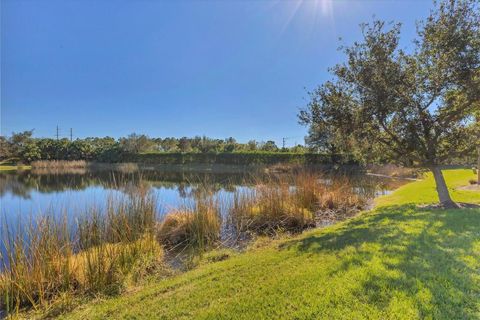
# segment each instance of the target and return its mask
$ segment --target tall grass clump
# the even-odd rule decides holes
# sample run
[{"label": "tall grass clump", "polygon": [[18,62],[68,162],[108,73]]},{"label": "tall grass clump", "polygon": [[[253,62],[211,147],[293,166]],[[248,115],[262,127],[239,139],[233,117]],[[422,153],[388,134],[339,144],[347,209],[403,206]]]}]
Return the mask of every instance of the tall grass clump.
[{"label": "tall grass clump", "polygon": [[314,217],[312,212],[306,208],[300,207],[294,199],[294,194],[288,184],[281,182],[279,183],[268,183],[255,186],[253,190],[246,190],[235,192],[233,202],[230,211],[230,217],[234,224],[237,232],[253,231],[257,233],[268,234],[274,234],[280,231],[285,231],[298,232],[308,227],[314,226]]},{"label": "tall grass clump", "polygon": [[315,226],[315,221],[318,217],[327,215],[331,218],[340,218],[347,214],[355,212],[364,205],[364,201],[360,196],[356,195],[350,182],[344,177],[340,177],[330,180],[326,180],[319,174],[305,171],[281,176],[272,176],[265,182],[261,182],[255,185],[252,190],[243,190],[235,192],[233,201],[230,211],[229,218],[235,226],[237,232],[254,231],[252,232],[271,234],[280,231],[298,232],[306,228]]},{"label": "tall grass clump", "polygon": [[202,251],[215,244],[220,239],[221,223],[221,219],[220,208],[218,200],[211,195],[199,197],[194,198],[193,203],[184,205],[180,208],[171,212],[166,215],[160,224],[157,233],[157,238],[159,242],[173,249],[192,249],[198,251]]},{"label": "tall grass clump", "polygon": [[144,274],[146,265],[152,272],[157,267],[162,267],[163,251],[155,239],[156,203],[153,195],[145,190],[127,196],[109,199],[106,208],[93,207],[88,209],[78,221],[75,227],[68,226],[66,217],[60,220],[49,216],[41,216],[24,225],[19,225],[13,230],[7,224],[2,225],[3,246],[5,250],[1,257],[0,284],[0,307],[10,312],[15,312],[23,308],[32,308],[46,307],[60,295],[97,294],[115,294],[121,291],[131,279],[135,279],[136,274]]},{"label": "tall grass clump", "polygon": [[59,221],[49,216],[45,216],[31,221],[24,226],[19,226],[14,230],[3,223],[1,228],[5,250],[0,258],[2,263],[0,277],[0,306],[8,312],[17,311],[24,307],[36,307],[46,304],[63,292],[72,291],[77,285],[75,274],[75,268],[71,265],[73,254],[73,244],[70,240],[70,234],[65,220]]},{"label": "tall grass clump", "polygon": [[86,291],[91,292],[102,292],[110,294],[118,293],[123,287],[125,278],[131,268],[141,257],[146,255],[158,258],[162,256],[161,250],[155,239],[155,227],[157,210],[155,195],[139,187],[134,193],[118,198],[112,197],[108,199],[105,211],[102,213],[93,207],[78,223],[78,231],[79,261],[82,265],[82,282]]},{"label": "tall grass clump", "polygon": [[95,207],[90,208],[87,213],[78,219],[78,227],[79,243],[82,249],[87,249],[92,246],[95,246],[101,243],[131,242],[139,239],[147,234],[154,234],[154,231],[157,218],[157,209],[156,205],[157,201],[155,195],[145,188],[136,188],[127,195],[121,195],[116,197],[112,196],[107,199],[106,207],[103,211]]},{"label": "tall grass clump", "polygon": [[293,197],[299,206],[303,207],[318,213],[332,213],[337,216],[347,215],[350,212],[355,212],[364,207],[365,203],[365,199],[356,193],[350,181],[346,176],[340,175],[331,176],[327,179],[321,175],[307,171],[296,174],[293,178],[294,184]]},{"label": "tall grass clump", "polygon": [[42,160],[38,161],[33,161],[31,164],[32,169],[69,169],[82,168],[86,168],[88,164],[86,161],[82,160]]}]

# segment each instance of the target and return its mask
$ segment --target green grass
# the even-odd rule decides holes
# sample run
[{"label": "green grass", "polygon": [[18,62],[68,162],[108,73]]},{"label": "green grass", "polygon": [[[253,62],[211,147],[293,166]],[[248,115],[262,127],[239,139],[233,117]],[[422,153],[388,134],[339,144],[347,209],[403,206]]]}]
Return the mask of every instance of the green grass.
[{"label": "green grass", "polygon": [[[480,319],[480,209],[435,210],[418,208],[414,203],[427,203],[437,201],[431,176],[424,180],[406,185],[392,194],[377,200],[377,208],[358,217],[321,230],[314,230],[290,239],[273,241],[265,245],[217,262],[202,264],[196,269],[168,279],[149,284],[132,293],[84,305],[62,317],[69,319],[304,319]],[[455,201],[480,203],[480,192],[453,190],[458,186],[466,184],[473,173],[468,170],[450,170],[445,175]]]},{"label": "green grass", "polygon": [[[420,204],[425,203],[433,203],[438,201],[434,180],[431,173],[427,173],[424,179],[413,184],[408,184],[401,187],[389,196],[378,198],[376,202],[377,207],[391,205],[400,205],[412,203]],[[472,170],[460,169],[456,169],[454,170],[444,170],[443,172],[451,195],[454,200],[458,202],[463,202],[480,203],[480,197],[477,191],[458,190],[458,188],[469,184],[467,180],[476,179],[476,176]]]},{"label": "green grass", "polygon": [[7,171],[24,170],[31,169],[31,166],[25,166],[7,165],[0,165],[0,171]]}]

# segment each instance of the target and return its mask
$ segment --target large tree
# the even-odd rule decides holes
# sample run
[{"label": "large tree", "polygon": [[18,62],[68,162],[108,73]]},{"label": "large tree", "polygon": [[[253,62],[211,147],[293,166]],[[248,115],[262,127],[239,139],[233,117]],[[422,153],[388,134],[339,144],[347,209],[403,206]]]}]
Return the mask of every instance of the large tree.
[{"label": "large tree", "polygon": [[362,25],[363,40],[341,48],[346,56],[346,61],[331,68],[333,79],[328,81],[312,92],[309,104],[299,114],[300,122],[314,129],[319,128],[333,130],[326,140],[329,144],[345,145],[346,140],[354,151],[367,161],[380,159],[402,164],[428,167],[433,173],[440,202],[446,207],[458,206],[452,201],[439,165],[460,156],[464,152],[472,117],[478,108],[479,87],[474,78],[480,67],[480,10],[478,0],[452,0],[438,3],[425,21],[419,22],[417,26],[417,36],[408,52],[400,47],[400,24],[390,24],[380,21]]}]

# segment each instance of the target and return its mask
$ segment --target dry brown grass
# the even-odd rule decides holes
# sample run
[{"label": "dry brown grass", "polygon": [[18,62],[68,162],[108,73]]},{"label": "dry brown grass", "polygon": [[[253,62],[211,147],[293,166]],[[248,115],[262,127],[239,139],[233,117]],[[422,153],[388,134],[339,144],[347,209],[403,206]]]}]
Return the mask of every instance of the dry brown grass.
[{"label": "dry brown grass", "polygon": [[32,169],[62,169],[85,168],[89,165],[86,161],[82,160],[73,160],[75,161],[67,160],[43,160],[39,161],[33,161],[31,164]]},{"label": "dry brown grass", "polygon": [[62,295],[89,294],[97,293],[110,294],[117,293],[123,289],[128,278],[132,276],[132,269],[139,273],[141,268],[134,268],[141,261],[149,261],[149,269],[154,265],[161,265],[163,256],[162,249],[156,241],[154,233],[156,211],[154,198],[148,193],[137,193],[124,198],[110,199],[105,212],[93,207],[85,213],[72,235],[68,226],[66,217],[60,220],[47,216],[41,216],[27,224],[19,225],[14,231],[10,226],[3,224],[1,230],[6,254],[0,257],[2,271],[0,275],[0,307],[10,312],[17,312],[22,308],[47,308],[50,303]]},{"label": "dry brown grass", "polygon": [[239,232],[252,231],[258,233],[275,233],[281,230],[293,232],[298,232],[304,229],[315,225],[315,217],[326,214],[333,218],[338,218],[357,211],[364,206],[365,202],[362,198],[355,194],[351,185],[347,178],[339,177],[327,183],[319,174],[306,171],[279,177],[274,177],[265,183],[257,184],[252,191],[240,191],[235,193],[233,203],[230,209],[230,217]]},{"label": "dry brown grass", "polygon": [[220,239],[221,221],[219,205],[218,201],[211,196],[207,196],[200,198],[196,198],[193,204],[189,205],[185,205],[181,208],[168,213],[160,224],[157,231],[157,238],[159,242],[172,248],[192,248],[198,250],[203,250],[215,244]]},{"label": "dry brown grass", "polygon": [[[66,218],[59,220],[44,216],[12,230],[7,226],[2,226],[1,234],[6,248],[6,256],[0,257],[3,269],[0,275],[0,307],[14,313],[24,307],[44,308],[60,297],[81,294],[114,294],[122,291],[130,279],[138,279],[151,270],[163,265],[163,245],[170,249],[191,249],[199,253],[219,243],[222,225],[222,220],[219,199],[213,196],[213,191],[205,188],[195,191],[193,202],[172,211],[158,225],[156,204],[157,200],[148,188],[137,187],[118,198],[110,197],[105,208],[92,207],[79,218],[75,229],[69,229]],[[266,179],[259,180],[253,188],[237,190],[232,203],[228,207],[229,214],[228,221],[238,233],[247,232],[270,235],[275,235],[282,231],[299,232],[306,228],[315,226],[315,218],[326,213],[336,219],[356,211],[365,203],[355,194],[348,179],[341,177],[329,180],[316,173],[302,171],[285,175],[273,175]]]},{"label": "dry brown grass", "polygon": [[312,211],[307,208],[300,206],[296,194],[288,182],[284,180],[272,181],[257,185],[253,190],[248,190],[240,191],[235,193],[233,203],[230,209],[230,217],[235,225],[238,232],[253,231],[259,233],[270,234],[274,234],[282,230],[297,232],[314,225],[314,219]]}]

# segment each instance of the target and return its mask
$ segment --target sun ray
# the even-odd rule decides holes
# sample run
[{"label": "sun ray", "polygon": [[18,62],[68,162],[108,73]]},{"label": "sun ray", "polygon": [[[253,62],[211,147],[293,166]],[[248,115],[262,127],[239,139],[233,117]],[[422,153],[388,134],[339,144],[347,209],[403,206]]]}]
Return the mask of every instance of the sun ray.
[{"label": "sun ray", "polygon": [[293,20],[297,14],[298,11],[302,5],[304,1],[305,0],[299,0],[294,2],[294,6],[289,15],[285,23],[281,29],[280,35],[281,34],[283,34]]}]

